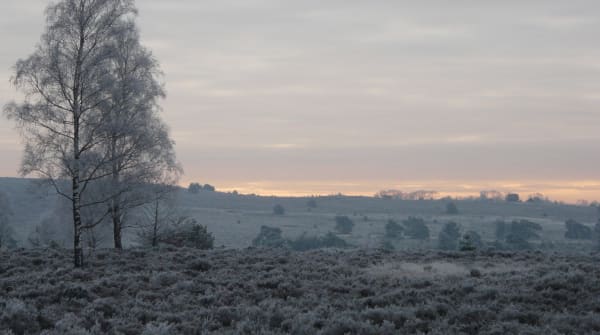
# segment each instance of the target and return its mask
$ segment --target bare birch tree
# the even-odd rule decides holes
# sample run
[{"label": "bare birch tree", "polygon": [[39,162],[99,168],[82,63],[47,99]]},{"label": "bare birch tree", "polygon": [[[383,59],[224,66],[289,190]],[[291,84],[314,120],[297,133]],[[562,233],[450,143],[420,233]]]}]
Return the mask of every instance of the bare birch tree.
[{"label": "bare birch tree", "polygon": [[118,249],[122,248],[122,232],[126,215],[129,210],[153,201],[157,197],[155,193],[167,192],[172,188],[164,187],[174,184],[182,171],[176,160],[173,142],[170,138],[168,129],[160,118],[158,101],[165,96],[163,87],[159,80],[161,75],[158,63],[149,51],[140,44],[139,34],[134,22],[130,19],[116,29],[112,39],[113,54],[111,65],[114,81],[110,95],[109,104],[103,106],[106,121],[103,131],[107,140],[103,145],[110,162],[106,172],[111,175],[106,181],[105,196],[113,195],[108,203],[113,229],[114,246]]},{"label": "bare birch tree", "polygon": [[[70,200],[72,207],[74,238],[74,266],[83,266],[83,254],[81,236],[84,225],[81,218],[82,208],[95,205],[103,199],[86,202],[84,196],[89,184],[96,180],[106,177],[106,172],[103,168],[110,158],[102,151],[98,150],[98,146],[106,141],[102,128],[106,122],[102,107],[107,104],[107,92],[113,85],[111,72],[107,70],[113,57],[110,43],[119,24],[136,13],[132,0],[63,0],[49,6],[46,11],[47,23],[45,32],[32,55],[17,62],[12,83],[25,94],[25,101],[19,104],[11,103],[4,108],[8,118],[15,120],[22,131],[26,142],[22,171],[24,175],[34,174],[47,179],[55,186],[58,193]],[[69,179],[71,188],[70,192],[59,186],[59,179]]]}]

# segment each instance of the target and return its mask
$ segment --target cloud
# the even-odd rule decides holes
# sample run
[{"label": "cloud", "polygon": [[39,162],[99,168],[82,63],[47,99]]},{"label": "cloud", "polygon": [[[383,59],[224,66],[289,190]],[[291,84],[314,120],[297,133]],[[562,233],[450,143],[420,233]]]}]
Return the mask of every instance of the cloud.
[{"label": "cloud", "polygon": [[[600,115],[597,111],[600,46],[597,42],[599,2],[590,0],[521,2],[515,0],[488,2],[468,0],[419,2],[385,1],[328,1],[228,0],[194,1],[138,0],[142,39],[162,63],[169,97],[163,102],[164,114],[177,142],[178,153],[189,175],[220,180],[257,180],[291,178],[295,180],[334,179],[343,177],[344,181],[384,178],[387,183],[396,179],[417,180],[440,178],[450,180],[543,179],[600,179],[593,167],[600,163],[593,155]],[[17,59],[29,55],[43,30],[43,9],[47,1],[33,0],[24,2],[8,1],[0,2],[0,36],[7,46],[0,55],[0,104],[19,96],[8,84],[9,70]],[[15,147],[0,140],[0,155]],[[13,128],[11,123],[0,117],[0,130]],[[12,153],[9,159],[5,165],[18,166],[18,157]],[[7,138],[17,137],[16,131],[7,130]]]}]

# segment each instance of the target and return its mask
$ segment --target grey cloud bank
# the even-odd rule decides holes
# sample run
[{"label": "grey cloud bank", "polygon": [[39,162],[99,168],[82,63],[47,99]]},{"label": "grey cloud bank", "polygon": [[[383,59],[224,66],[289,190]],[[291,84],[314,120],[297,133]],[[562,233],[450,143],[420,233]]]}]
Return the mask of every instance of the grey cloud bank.
[{"label": "grey cloud bank", "polygon": [[[595,1],[421,1],[286,1],[264,0],[240,1],[189,1],[137,0],[144,43],[153,49],[164,70],[169,98],[162,105],[178,145],[178,153],[186,171],[185,180],[199,180],[234,187],[234,183],[249,185],[257,181],[302,185],[302,181],[330,181],[331,192],[343,182],[370,193],[364,185],[393,185],[412,180],[453,180],[484,184],[501,179],[538,185],[533,180],[562,189],[558,182],[600,180],[597,155],[600,91],[600,50],[597,41],[599,3]],[[0,34],[6,46],[0,56],[0,96],[0,105],[19,97],[8,82],[14,61],[28,55],[42,32],[45,1],[32,0],[25,2],[4,1],[0,5]],[[0,175],[16,175],[20,153],[18,135],[7,120],[0,119]],[[571,201],[578,194],[561,196]]]}]

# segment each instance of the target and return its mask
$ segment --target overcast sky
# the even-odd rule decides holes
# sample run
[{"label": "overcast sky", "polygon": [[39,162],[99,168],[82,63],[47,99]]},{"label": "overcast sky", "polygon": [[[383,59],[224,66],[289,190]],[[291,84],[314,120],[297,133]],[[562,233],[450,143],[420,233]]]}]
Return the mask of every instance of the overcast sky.
[{"label": "overcast sky", "polygon": [[[195,0],[137,0],[143,41],[162,63],[169,95],[163,103],[165,119],[170,126],[185,173],[182,183],[193,181],[215,184],[218,188],[270,194],[309,194],[326,193],[371,194],[383,188],[413,189],[422,188],[462,194],[491,188],[529,193],[540,191],[560,200],[600,199],[600,40],[600,3],[596,0],[545,1],[466,1],[238,0],[199,1]],[[0,105],[19,97],[8,81],[15,61],[30,54],[43,31],[46,0],[0,1]],[[0,176],[17,176],[22,144],[10,121],[0,118]]]}]

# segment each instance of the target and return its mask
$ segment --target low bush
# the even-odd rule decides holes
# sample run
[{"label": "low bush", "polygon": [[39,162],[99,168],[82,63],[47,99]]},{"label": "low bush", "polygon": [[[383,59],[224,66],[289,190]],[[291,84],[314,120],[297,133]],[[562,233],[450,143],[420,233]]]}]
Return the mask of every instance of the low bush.
[{"label": "low bush", "polygon": [[336,216],[335,218],[336,226],[335,224],[335,229],[338,233],[343,234],[350,234],[352,231],[354,227],[354,222],[347,216]]},{"label": "low bush", "polygon": [[273,214],[276,215],[285,215],[285,209],[282,205],[278,204],[273,207]]}]

